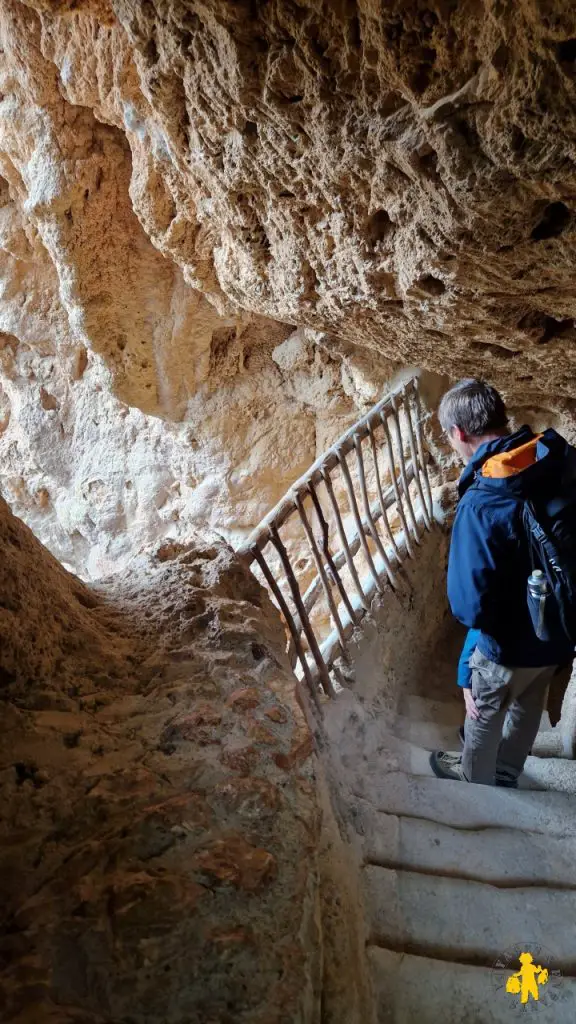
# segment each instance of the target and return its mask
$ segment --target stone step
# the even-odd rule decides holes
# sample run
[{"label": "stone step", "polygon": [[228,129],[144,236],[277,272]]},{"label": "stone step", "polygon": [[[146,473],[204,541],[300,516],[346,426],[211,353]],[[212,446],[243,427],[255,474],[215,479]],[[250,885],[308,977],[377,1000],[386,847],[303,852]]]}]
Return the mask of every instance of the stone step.
[{"label": "stone step", "polygon": [[576,915],[576,892],[546,887],[497,887],[483,883],[406,871],[399,871],[368,865],[362,872],[370,944],[444,960],[453,960],[489,968],[502,952],[521,943],[537,943],[547,948],[562,971],[574,975],[576,971],[576,948],[574,922]]},{"label": "stone step", "polygon": [[375,810],[406,817],[425,819],[460,829],[502,828],[558,836],[576,836],[575,798],[569,793],[559,792],[518,791],[482,786],[475,786],[416,775],[409,775],[402,771],[389,770],[382,773],[371,771],[356,774],[351,783],[352,795],[369,803]]},{"label": "stone step", "polygon": [[[446,749],[459,752],[460,746],[454,734],[448,734],[447,739],[452,742],[442,744],[438,742],[436,746],[432,743],[426,748],[390,732],[380,731],[378,745],[374,741],[368,750],[368,743],[364,758],[367,771],[378,774],[393,770],[403,771],[408,774],[436,778],[430,764],[430,751],[436,749]],[[576,762],[560,758],[529,757],[519,783],[520,789],[547,790],[576,794]],[[442,740],[440,731],[436,739]]]},{"label": "stone step", "polygon": [[[460,743],[458,732],[463,723],[463,715],[459,712],[454,723],[444,723],[440,722],[412,720],[405,716],[398,716],[396,720],[390,727],[390,731],[399,738],[428,750],[460,750]],[[560,730],[552,730],[545,722],[533,745],[533,753],[540,758],[553,758],[566,759],[563,737]]]},{"label": "stone step", "polygon": [[374,991],[378,1024],[440,1024],[510,1024],[514,1021],[533,1018],[536,1024],[573,1024],[576,1019],[576,983],[575,979],[551,975],[547,984],[539,989],[540,1000],[531,1007],[532,1013],[520,1005],[519,997],[505,992],[506,979],[521,965],[511,958],[509,970],[495,970],[398,953],[373,947],[368,951]]},{"label": "stone step", "polygon": [[362,849],[365,862],[391,868],[469,879],[498,886],[531,885],[576,889],[576,837],[562,838],[499,828],[476,830],[456,829],[430,821],[374,813],[368,806],[362,805],[356,817],[356,827],[362,835]]},{"label": "stone step", "polygon": [[[452,701],[445,701],[410,695],[405,696],[400,703],[400,712],[390,727],[390,731],[405,740],[429,750],[440,749],[459,749],[458,731],[464,721],[464,710],[463,701],[459,695]],[[564,739],[560,728],[552,729],[548,716],[544,712],[540,731],[534,745],[534,753],[541,757],[566,757]]]},{"label": "stone step", "polygon": [[[427,714],[426,720],[414,720],[408,715],[397,716],[364,706],[350,692],[343,692],[338,699],[330,704],[325,717],[326,732],[345,770],[356,769],[361,761],[363,770],[377,775],[392,771],[404,771],[412,775],[434,776],[429,764],[429,751],[436,749],[459,750],[458,728],[462,723],[462,709],[459,702],[452,703],[407,695],[402,702],[410,713]],[[520,787],[526,789],[551,789],[576,794],[576,763],[560,758],[529,759],[526,770],[520,781]],[[561,745],[549,730],[539,736],[540,753],[561,753]],[[433,722],[436,716],[440,724]]]},{"label": "stone step", "polygon": [[537,757],[528,757],[520,783],[523,788],[541,789],[572,794],[576,794],[576,761],[559,758],[546,758],[539,756]]}]

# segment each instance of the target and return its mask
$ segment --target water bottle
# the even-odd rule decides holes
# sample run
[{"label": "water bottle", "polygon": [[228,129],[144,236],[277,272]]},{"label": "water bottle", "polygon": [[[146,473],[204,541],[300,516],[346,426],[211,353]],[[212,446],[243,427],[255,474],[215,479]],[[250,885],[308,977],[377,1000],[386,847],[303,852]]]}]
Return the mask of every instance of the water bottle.
[{"label": "water bottle", "polygon": [[537,636],[541,640],[548,640],[549,638],[545,623],[546,599],[550,591],[547,579],[543,571],[539,569],[534,569],[528,579],[528,602],[533,625]]}]

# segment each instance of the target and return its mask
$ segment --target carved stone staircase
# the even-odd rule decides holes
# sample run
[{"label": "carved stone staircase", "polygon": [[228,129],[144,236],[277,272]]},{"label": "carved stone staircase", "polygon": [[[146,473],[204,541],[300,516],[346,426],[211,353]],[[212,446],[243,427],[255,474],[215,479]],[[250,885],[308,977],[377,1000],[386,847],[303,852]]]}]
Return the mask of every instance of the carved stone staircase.
[{"label": "carved stone staircase", "polygon": [[[564,729],[542,731],[534,751],[556,757],[530,757],[518,791],[436,780],[429,766],[430,749],[457,749],[464,704],[454,682],[462,634],[456,629],[427,658],[417,655],[424,638],[436,635],[444,611],[446,532],[439,526],[433,488],[443,476],[426,447],[418,378],[412,378],[377,404],[311,467],[247,540],[239,553],[267,586],[286,624],[288,652],[300,684],[312,701],[313,715],[332,763],[335,800],[355,848],[363,892],[364,939],[374,998],[374,1024],[503,1024],[532,1014],[539,1024],[575,1024],[576,1013],[576,762],[565,759],[575,731],[567,720]],[[505,986],[524,950],[550,971],[538,1001],[525,1006]],[[369,646],[378,605],[384,625],[379,645]],[[576,717],[576,701],[570,701],[568,719]]]},{"label": "carved stone staircase", "polygon": [[[433,658],[434,674],[414,680],[413,690],[403,695],[394,713],[382,711],[346,690],[326,708],[325,723],[334,749],[339,750],[339,784],[358,849],[365,909],[365,942],[379,1024],[480,1024],[523,1020],[530,1012],[536,1021],[573,1024],[576,1016],[576,761],[530,757],[518,792],[435,779],[428,765],[428,751],[437,747],[458,749],[457,730],[463,719],[462,702],[453,680],[461,635],[457,634],[452,646],[443,644]],[[516,956],[525,949],[552,972],[538,1003],[523,1009],[518,996],[506,992],[506,979],[520,967]]]}]

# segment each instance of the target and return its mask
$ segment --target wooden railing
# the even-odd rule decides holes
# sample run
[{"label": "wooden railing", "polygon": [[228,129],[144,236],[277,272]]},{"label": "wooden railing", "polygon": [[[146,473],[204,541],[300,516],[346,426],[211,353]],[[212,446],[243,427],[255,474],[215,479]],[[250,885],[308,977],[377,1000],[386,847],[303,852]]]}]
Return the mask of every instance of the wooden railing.
[{"label": "wooden railing", "polygon": [[[417,377],[412,379],[380,401],[311,466],[240,547],[239,552],[268,589],[283,616],[289,636],[288,647],[293,667],[305,679],[317,703],[319,685],[328,696],[335,695],[331,672],[338,655],[346,656],[346,643],[378,593],[402,588],[401,567],[406,558],[413,558],[424,531],[432,528],[433,508],[422,429],[422,416]],[[302,551],[309,551],[309,558],[302,557]]]}]

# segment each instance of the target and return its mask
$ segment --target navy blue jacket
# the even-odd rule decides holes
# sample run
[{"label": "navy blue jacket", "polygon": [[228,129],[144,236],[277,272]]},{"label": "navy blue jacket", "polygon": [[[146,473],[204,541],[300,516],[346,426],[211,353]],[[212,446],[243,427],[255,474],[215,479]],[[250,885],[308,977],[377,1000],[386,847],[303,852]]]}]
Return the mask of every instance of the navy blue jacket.
[{"label": "navy blue jacket", "polygon": [[528,609],[526,590],[531,568],[530,552],[522,521],[523,499],[551,496],[558,493],[563,469],[576,452],[556,431],[549,429],[537,439],[528,426],[515,433],[481,445],[466,467],[459,481],[460,498],[452,534],[448,572],[448,595],[453,615],[465,625],[479,630],[477,645],[482,654],[494,662],[511,667],[535,667],[565,663],[573,658],[573,645],[563,635],[553,642],[542,642],[535,634]]}]

